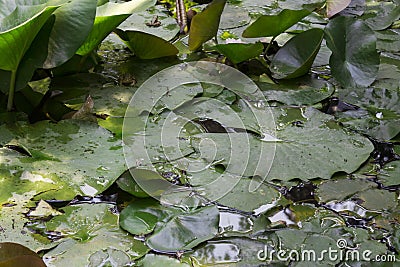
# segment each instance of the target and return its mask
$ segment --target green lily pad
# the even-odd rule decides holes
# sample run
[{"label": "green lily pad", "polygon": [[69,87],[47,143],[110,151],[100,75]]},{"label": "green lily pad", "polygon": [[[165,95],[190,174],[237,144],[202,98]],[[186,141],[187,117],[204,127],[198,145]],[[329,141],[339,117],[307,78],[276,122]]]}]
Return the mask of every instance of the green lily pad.
[{"label": "green lily pad", "polygon": [[277,15],[267,15],[261,16],[254,22],[243,32],[242,36],[248,38],[260,37],[277,36],[292,26],[311,13],[310,11],[306,10],[294,10],[284,9]]},{"label": "green lily pad", "polygon": [[232,62],[232,63],[236,64],[249,59],[258,57],[262,54],[264,47],[261,42],[258,42],[254,44],[241,44],[237,43],[225,44],[220,44],[215,46],[216,49],[222,54],[229,58]]},{"label": "green lily pad", "polygon": [[201,47],[202,44],[216,36],[220,21],[220,18],[226,2],[226,0],[215,0],[209,4],[201,13],[197,14],[192,18],[190,31],[189,34],[189,49],[193,51]]},{"label": "green lily pad", "polygon": [[220,22],[219,29],[223,29],[222,30],[235,28],[243,26],[249,23],[250,22],[250,18],[249,13],[246,8],[242,5],[238,5],[232,4],[228,2],[225,6],[221,16]]},{"label": "green lily pad", "polygon": [[338,95],[341,100],[357,106],[362,109],[335,114],[344,125],[345,125],[358,130],[378,139],[389,140],[399,134],[400,130],[398,126],[400,122],[400,101],[398,89],[393,89],[373,87],[372,88],[360,89],[355,88],[349,89],[338,89]]},{"label": "green lily pad", "polygon": [[151,233],[159,222],[164,222],[172,216],[178,213],[178,209],[168,208],[161,205],[153,199],[144,199],[138,200],[132,203],[122,211],[119,219],[120,225],[123,229],[135,235],[143,235]]},{"label": "green lily pad", "polygon": [[390,162],[386,164],[385,165],[380,171],[378,175],[379,181],[383,183],[386,186],[400,185],[400,161],[393,161],[395,162]]},{"label": "green lily pad", "polygon": [[151,59],[169,56],[173,56],[178,54],[178,50],[174,45],[163,39],[154,35],[142,32],[136,31],[124,31],[117,29],[115,31],[118,35],[135,55],[142,59]]},{"label": "green lily pad", "polygon": [[335,89],[331,84],[321,79],[317,79],[309,76],[305,76],[299,79],[287,80],[282,80],[279,84],[275,85],[276,84],[263,83],[261,82],[257,84],[260,88],[268,101],[277,101],[284,104],[289,105],[312,105],[318,103],[323,100],[327,98],[333,94]]},{"label": "green lily pad", "polygon": [[376,9],[374,8],[373,10],[375,14],[371,17],[370,17],[365,20],[369,27],[374,30],[382,30],[388,28],[392,23],[400,18],[400,6],[397,5],[391,2],[379,2],[379,7],[378,5]]},{"label": "green lily pad", "polygon": [[381,51],[385,51],[395,53],[399,51],[400,43],[400,29],[389,29],[381,31],[377,31],[375,32],[377,39],[377,45],[376,43],[377,48]]},{"label": "green lily pad", "polygon": [[273,77],[279,79],[289,79],[299,77],[307,73],[311,67],[314,60],[319,50],[324,34],[323,30],[319,29],[311,29],[297,35],[291,39],[276,53],[271,62],[271,69]]},{"label": "green lily pad", "polygon": [[75,109],[79,109],[86,99],[87,95],[90,95],[94,103],[93,111],[97,114],[104,114],[116,117],[121,117],[124,115],[129,102],[136,89],[135,87],[127,86],[117,86],[110,84],[112,80],[102,75],[94,73],[81,73],[67,76],[69,78],[61,77],[53,78],[52,82],[50,86],[50,90],[57,91],[62,91],[62,93],[54,97],[54,99],[63,103]]},{"label": "green lily pad", "polygon": [[[267,172],[267,179],[289,180],[294,178],[307,179],[317,177],[328,179],[336,172],[340,170],[350,173],[356,170],[362,163],[366,161],[373,149],[372,144],[366,138],[346,132],[339,128],[330,128],[328,122],[333,118],[311,108],[301,111],[301,115],[294,116],[287,121],[284,121],[288,114],[284,113],[278,118],[277,125],[276,139],[263,141],[251,135],[247,136],[243,133],[233,133],[226,135],[206,133],[194,135],[192,143],[197,151],[216,151],[215,157],[210,158],[202,157],[210,163],[215,161],[225,165],[227,171],[233,174],[248,176],[259,175],[263,178]],[[272,145],[276,145],[275,155],[271,154]],[[272,167],[268,174],[268,166]],[[266,162],[260,166],[259,162]],[[340,148],[337,144],[343,144]],[[267,162],[272,160],[271,165]],[[346,148],[350,151],[345,152]],[[202,144],[200,150],[199,144]],[[201,143],[206,140],[210,141]]]},{"label": "green lily pad", "polygon": [[365,208],[369,210],[376,211],[381,211],[390,210],[397,206],[398,205],[398,201],[396,195],[396,193],[383,190],[375,189],[371,189],[357,194],[357,196],[361,201],[361,205]]},{"label": "green lily pad", "polygon": [[[72,199],[76,194],[93,196],[100,193],[109,187],[125,169],[125,165],[121,141],[114,139],[110,133],[95,124],[77,120],[61,121],[57,124],[42,121],[30,126],[19,122],[13,126],[1,126],[1,132],[8,132],[13,134],[13,139],[5,142],[26,148],[31,156],[24,155],[6,148],[1,148],[0,153],[7,156],[8,160],[0,163],[2,174],[9,172],[8,176],[1,177],[3,181],[10,181],[27,183],[33,190],[37,186],[44,183],[50,190],[42,194],[40,198]],[[2,196],[11,195],[14,191],[25,190],[21,187],[2,193]]]},{"label": "green lily pad", "polygon": [[333,77],[344,87],[368,86],[373,83],[377,76],[379,63],[379,55],[376,49],[376,38],[374,33],[363,21],[350,17],[345,17],[341,16],[331,20],[325,29],[325,37],[328,47],[332,50],[332,54],[330,58],[330,65]]},{"label": "green lily pad", "polygon": [[65,213],[52,219],[46,223],[46,227],[47,231],[53,231],[61,233],[64,237],[58,246],[46,253],[43,258],[47,266],[78,266],[82,265],[93,266],[100,266],[99,262],[105,264],[113,264],[110,266],[124,266],[133,260],[141,257],[147,253],[148,249],[144,244],[122,230],[118,226],[118,216],[110,211],[115,206],[108,204],[80,204],[82,205],[69,206],[62,209]]},{"label": "green lily pad", "polygon": [[6,203],[2,200],[0,210],[0,224],[2,231],[0,231],[0,242],[14,242],[25,246],[33,251],[37,251],[54,247],[55,244],[52,244],[49,239],[38,234],[34,234],[28,226],[29,221],[25,215],[30,211],[28,207],[33,205],[31,199],[38,193],[35,191],[30,191],[26,190],[23,194],[14,193],[12,197],[8,198]]},{"label": "green lily pad", "polygon": [[175,216],[165,224],[156,228],[154,233],[146,240],[146,244],[151,248],[158,251],[163,251],[167,252],[187,250],[192,248],[203,242],[212,238],[218,233],[219,213],[217,206],[209,206],[207,207],[201,208],[192,212],[180,214]]},{"label": "green lily pad", "polygon": [[317,195],[319,201],[326,203],[333,200],[337,200],[339,201],[347,199],[359,192],[375,187],[376,185],[366,180],[359,180],[342,179],[338,180],[333,180],[327,181],[318,186]]}]

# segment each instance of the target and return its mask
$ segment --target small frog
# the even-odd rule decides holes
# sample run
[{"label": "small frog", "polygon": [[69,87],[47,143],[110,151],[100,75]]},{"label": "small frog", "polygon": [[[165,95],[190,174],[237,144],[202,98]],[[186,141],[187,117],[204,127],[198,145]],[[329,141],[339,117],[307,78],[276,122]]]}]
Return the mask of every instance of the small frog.
[{"label": "small frog", "polygon": [[136,80],[133,74],[131,73],[123,73],[119,76],[118,81],[119,85],[128,86],[134,86],[136,84]]},{"label": "small frog", "polygon": [[161,26],[161,21],[159,21],[158,16],[159,15],[155,15],[152,19],[151,22],[147,22],[146,25],[150,27],[157,27]]}]

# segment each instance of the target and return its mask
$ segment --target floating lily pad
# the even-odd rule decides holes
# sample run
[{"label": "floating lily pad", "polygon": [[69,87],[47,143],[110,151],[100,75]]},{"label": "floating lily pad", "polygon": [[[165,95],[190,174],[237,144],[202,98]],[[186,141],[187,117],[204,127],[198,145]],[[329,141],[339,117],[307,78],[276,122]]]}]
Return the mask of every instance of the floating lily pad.
[{"label": "floating lily pad", "polygon": [[[7,156],[7,161],[0,162],[3,176],[8,171],[8,175],[1,177],[3,181],[13,181],[17,183],[25,183],[34,190],[39,185],[46,184],[46,188],[52,189],[42,194],[42,198],[72,199],[76,194],[93,196],[102,192],[112,184],[125,169],[125,165],[121,141],[115,139],[109,132],[93,123],[67,120],[56,124],[43,121],[30,125],[18,123],[12,127],[1,126],[1,132],[9,132],[13,133],[13,139],[6,142],[18,146],[25,146],[31,157],[5,148],[0,148],[0,153]],[[15,190],[0,194],[6,196]],[[23,190],[21,186],[17,191]]]},{"label": "floating lily pad", "polygon": [[[197,139],[193,139],[196,143],[192,144],[200,152],[198,144],[208,139],[213,141],[202,143],[202,151],[215,151],[216,144],[216,156],[210,161],[218,161],[225,165],[228,172],[245,176],[260,175],[264,177],[268,161],[272,160],[272,166],[267,176],[268,180],[276,179],[283,180],[289,180],[294,178],[307,179],[314,177],[329,179],[333,173],[341,170],[349,173],[356,170],[369,156],[373,149],[372,145],[366,138],[337,129],[330,128],[328,123],[331,118],[313,109],[309,109],[285,123],[279,120],[286,118],[284,113],[277,121],[278,129],[276,139],[271,141],[264,141],[250,135],[245,137],[243,133],[233,133],[229,135],[213,134],[208,133],[195,135]],[[276,152],[271,154],[272,145],[276,145]],[[264,166],[257,166],[259,162],[266,162]],[[341,147],[336,145],[347,143]],[[347,153],[342,149],[350,149]],[[243,158],[237,158],[239,154]]]},{"label": "floating lily pad", "polygon": [[180,214],[175,216],[165,224],[156,228],[154,234],[149,237],[146,242],[149,247],[158,251],[163,251],[167,252],[187,250],[192,248],[203,242],[212,238],[218,233],[219,213],[217,206],[210,206],[208,207],[201,208],[192,212]]},{"label": "floating lily pad", "polygon": [[168,208],[163,206],[153,199],[142,199],[144,200],[139,200],[132,203],[126,208],[122,211],[120,217],[119,221],[121,227],[132,234],[137,235],[143,235],[151,233],[159,222],[164,222],[172,216],[178,213],[178,209]]},{"label": "floating lily pad", "polygon": [[327,98],[332,95],[334,91],[334,87],[329,83],[323,80],[305,76],[299,79],[289,80],[282,80],[278,85],[266,83],[258,83],[258,85],[262,91],[268,101],[277,101],[289,105],[310,105],[315,104]]},{"label": "floating lily pad", "polygon": [[339,98],[344,101],[355,105],[363,109],[336,114],[345,125],[346,125],[356,129],[378,139],[389,140],[394,137],[400,132],[400,128],[398,126],[400,122],[400,95],[398,90],[392,89],[372,87],[373,88],[359,89],[355,88],[351,89],[339,89],[338,92]]},{"label": "floating lily pad", "polygon": [[373,189],[371,189],[357,194],[357,196],[361,201],[361,205],[367,209],[369,210],[376,211],[382,211],[389,210],[395,207],[398,205],[398,201],[396,195],[396,193],[383,190]]},{"label": "floating lily pad", "polygon": [[37,251],[54,247],[56,245],[50,242],[50,240],[38,234],[34,234],[27,225],[29,221],[25,215],[30,211],[28,207],[33,205],[30,198],[33,198],[37,192],[25,190],[23,194],[14,193],[12,197],[8,198],[6,203],[2,201],[0,209],[0,226],[2,230],[0,233],[0,242],[14,242],[25,246],[33,251]]},{"label": "floating lily pad", "polygon": [[237,43],[225,44],[220,44],[214,47],[218,50],[218,51],[227,57],[232,61],[232,63],[236,64],[243,61],[258,57],[262,54],[264,47],[260,42],[258,42],[254,44],[241,44]]},{"label": "floating lily pad", "polygon": [[142,243],[119,228],[118,223],[118,216],[110,211],[115,206],[108,204],[82,204],[75,206],[70,206],[63,208],[64,214],[56,217],[46,223],[46,227],[47,231],[53,231],[61,233],[64,237],[58,246],[45,254],[43,258],[47,266],[79,266],[83,264],[90,266],[96,266],[100,263],[106,264],[107,262],[113,266],[123,266],[142,256],[148,252],[148,248]]},{"label": "floating lily pad", "polygon": [[359,192],[372,188],[376,186],[375,184],[366,180],[361,180],[342,179],[338,180],[333,180],[325,182],[318,186],[317,195],[319,201],[324,202],[328,202],[333,200],[337,200],[339,201],[347,199]]}]

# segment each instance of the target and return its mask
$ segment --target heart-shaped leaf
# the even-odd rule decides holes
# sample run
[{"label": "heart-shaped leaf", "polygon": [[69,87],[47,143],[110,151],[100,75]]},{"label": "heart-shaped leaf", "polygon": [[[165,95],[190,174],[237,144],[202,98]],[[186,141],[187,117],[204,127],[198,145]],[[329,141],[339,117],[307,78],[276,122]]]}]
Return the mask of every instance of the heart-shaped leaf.
[{"label": "heart-shaped leaf", "polygon": [[155,230],[155,232],[151,237],[147,239],[147,245],[151,248],[158,251],[165,251],[169,252],[187,250],[192,248],[203,242],[212,238],[218,233],[219,217],[219,209],[215,206],[209,206],[207,207],[201,208],[192,212],[182,214],[175,216],[165,224]]},{"label": "heart-shaped leaf", "polygon": [[349,17],[340,16],[330,21],[325,30],[325,38],[328,46],[332,52],[330,59],[330,65],[333,77],[344,87],[365,87],[371,85],[376,78],[378,72],[380,60],[379,55],[376,49],[376,37],[373,31],[366,25],[364,21]]},{"label": "heart-shaped leaf", "polygon": [[135,55],[142,59],[151,59],[163,57],[168,56],[174,56],[179,52],[177,48],[172,44],[165,40],[161,38],[147,33],[136,31],[124,31],[117,29],[115,31],[118,35]]},{"label": "heart-shaped leaf", "polygon": [[247,38],[260,37],[277,36],[282,33],[289,28],[311,13],[310,11],[306,10],[295,10],[283,9],[279,14],[275,15],[264,15],[260,17],[248,27],[245,30],[242,35],[242,36]]},{"label": "heart-shaped leaf", "polygon": [[225,5],[226,0],[215,0],[207,6],[202,12],[196,15],[192,18],[190,31],[189,34],[189,49],[193,51],[201,47],[202,44],[216,36],[218,29],[221,15]]},{"label": "heart-shaped leaf", "polygon": [[271,63],[271,69],[274,78],[281,79],[287,79],[299,77],[307,73],[311,66],[319,50],[324,34],[323,30],[319,29],[311,29],[297,35],[288,41],[275,55]]},{"label": "heart-shaped leaf", "polygon": [[237,43],[221,44],[215,46],[215,47],[220,53],[224,55],[228,58],[235,64],[239,63],[246,60],[257,57],[263,52],[264,46],[259,42],[252,44]]}]

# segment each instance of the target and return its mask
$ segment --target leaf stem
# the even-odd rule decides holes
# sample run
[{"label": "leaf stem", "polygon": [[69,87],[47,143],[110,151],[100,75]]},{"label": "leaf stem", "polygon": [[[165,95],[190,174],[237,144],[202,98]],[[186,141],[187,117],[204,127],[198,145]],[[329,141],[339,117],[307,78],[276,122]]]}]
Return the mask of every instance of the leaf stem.
[{"label": "leaf stem", "polygon": [[17,72],[17,70],[12,70],[11,73],[11,78],[10,82],[9,91],[7,107],[7,111],[11,111],[13,107],[14,97],[15,91],[15,87]]}]

